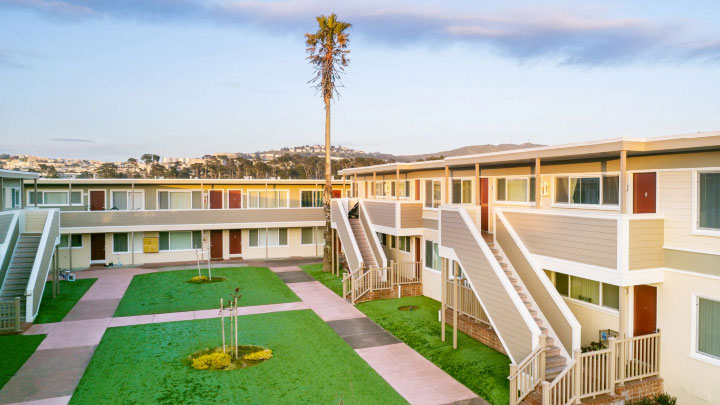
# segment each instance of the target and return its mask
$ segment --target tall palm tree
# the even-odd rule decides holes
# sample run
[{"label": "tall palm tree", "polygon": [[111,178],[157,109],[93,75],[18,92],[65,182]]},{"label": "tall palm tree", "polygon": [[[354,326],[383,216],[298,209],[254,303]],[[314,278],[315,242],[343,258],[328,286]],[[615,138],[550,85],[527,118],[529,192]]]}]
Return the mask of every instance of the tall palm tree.
[{"label": "tall palm tree", "polygon": [[307,59],[315,70],[315,74],[311,81],[318,93],[322,96],[325,106],[325,183],[323,195],[323,207],[326,221],[325,228],[325,243],[323,251],[323,271],[331,272],[331,224],[330,203],[332,192],[332,178],[330,152],[331,146],[330,130],[331,100],[339,95],[337,87],[341,85],[340,76],[349,63],[349,37],[347,32],[351,26],[350,23],[339,21],[334,13],[329,16],[323,15],[316,17],[318,28],[317,32],[305,34],[306,42]]}]

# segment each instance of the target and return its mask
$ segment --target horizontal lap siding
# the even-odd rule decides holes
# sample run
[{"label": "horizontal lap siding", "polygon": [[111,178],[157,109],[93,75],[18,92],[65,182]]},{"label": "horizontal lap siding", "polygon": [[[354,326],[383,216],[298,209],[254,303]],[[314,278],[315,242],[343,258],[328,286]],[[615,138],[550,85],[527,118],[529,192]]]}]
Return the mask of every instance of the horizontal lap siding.
[{"label": "horizontal lap siding", "polygon": [[401,225],[400,223],[401,228],[420,228],[423,226],[422,209],[422,204],[419,203],[415,204],[408,203],[400,204]]},{"label": "horizontal lap siding", "polygon": [[433,219],[423,218],[422,221],[422,227],[428,229],[434,230],[438,231],[438,221]]},{"label": "horizontal lap siding", "polygon": [[576,217],[556,215],[530,214],[510,212],[504,213],[513,228],[531,253],[546,256],[593,265],[615,269],[617,265],[617,221],[613,219]]},{"label": "horizontal lap siding", "polygon": [[468,278],[476,289],[485,311],[493,321],[501,338],[505,343],[515,362],[520,362],[531,352],[532,344],[532,335],[509,295],[470,231],[458,212],[443,211],[441,219],[441,238],[443,246],[454,249]]},{"label": "horizontal lap siding", "polygon": [[49,211],[35,211],[37,212],[30,211],[25,212],[25,227],[24,232],[29,233],[42,233],[43,231],[48,212]]},{"label": "horizontal lap siding", "polygon": [[664,222],[661,218],[654,220],[631,220],[629,224],[629,270],[664,267],[664,253],[663,249],[664,239]]},{"label": "horizontal lap siding", "polygon": [[61,217],[62,228],[106,227],[118,227],[129,226],[203,224],[275,222],[322,221],[324,217],[321,208],[299,208],[295,209],[262,209],[228,210],[151,211],[83,212],[62,212]]},{"label": "horizontal lap siding", "polygon": [[4,214],[0,215],[0,244],[5,242],[6,236],[8,232],[13,218],[13,214],[11,213],[7,213],[9,214]]},{"label": "horizontal lap siding", "polygon": [[377,225],[395,228],[395,203],[367,201],[364,203],[371,221],[375,225]]}]

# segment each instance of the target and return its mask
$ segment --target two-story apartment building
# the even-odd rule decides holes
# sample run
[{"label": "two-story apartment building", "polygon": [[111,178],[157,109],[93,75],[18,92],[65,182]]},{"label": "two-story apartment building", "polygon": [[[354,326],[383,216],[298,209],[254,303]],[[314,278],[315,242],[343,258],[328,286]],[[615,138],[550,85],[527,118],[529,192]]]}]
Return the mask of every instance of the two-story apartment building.
[{"label": "two-story apartment building", "polygon": [[[390,260],[422,263],[422,293],[452,306],[453,288],[465,287],[480,305],[475,320],[486,323],[499,339],[498,347],[520,368],[533,355],[543,339],[549,342],[547,377],[561,379],[575,362],[575,352],[593,342],[626,339],[618,362],[597,361],[595,365],[613,363],[611,383],[660,374],[667,390],[685,404],[720,403],[720,275],[720,132],[645,139],[616,139],[446,158],[441,160],[410,163],[395,163],[340,171],[351,186],[351,198],[333,202],[333,222],[352,270],[363,275],[362,264],[371,261],[381,267]],[[343,217],[357,204],[362,227],[350,227]],[[368,241],[373,249],[361,253],[356,240]],[[610,388],[583,388],[582,393],[609,392]],[[461,285],[452,288],[456,275]]]},{"label": "two-story apartment building", "polygon": [[[269,259],[322,256],[324,221],[322,206],[322,180],[190,179],[39,179],[36,186],[25,185],[23,199],[26,207],[55,208],[60,210],[61,238],[58,257],[61,268],[84,269],[94,264],[135,265],[150,263],[195,261],[200,257],[204,259]],[[342,196],[343,184],[336,181],[334,192],[336,197]]]}]

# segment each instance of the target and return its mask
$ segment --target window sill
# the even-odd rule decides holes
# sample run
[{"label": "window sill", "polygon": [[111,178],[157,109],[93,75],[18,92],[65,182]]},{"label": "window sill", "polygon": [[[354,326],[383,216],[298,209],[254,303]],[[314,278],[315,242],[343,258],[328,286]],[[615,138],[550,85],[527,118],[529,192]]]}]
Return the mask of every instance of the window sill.
[{"label": "window sill", "polygon": [[716,230],[710,229],[695,228],[690,231],[691,235],[704,236],[709,236],[720,237],[720,229]]},{"label": "window sill", "polygon": [[690,358],[719,367],[720,367],[720,359],[711,356],[696,352],[691,352],[689,355]]},{"label": "window sill", "polygon": [[613,205],[577,204],[552,203],[551,208],[567,209],[579,209],[592,210],[615,211],[620,211],[619,205]]}]

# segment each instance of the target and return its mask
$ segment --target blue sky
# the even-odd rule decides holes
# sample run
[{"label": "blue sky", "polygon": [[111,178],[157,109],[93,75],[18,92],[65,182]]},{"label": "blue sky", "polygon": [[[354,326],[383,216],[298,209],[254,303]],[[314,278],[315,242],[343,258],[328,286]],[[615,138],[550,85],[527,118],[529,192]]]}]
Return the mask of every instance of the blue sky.
[{"label": "blue sky", "polygon": [[303,33],[315,30],[313,15],[334,12],[354,25],[351,32],[351,64],[343,80],[342,97],[333,105],[333,143],[370,151],[411,154],[485,143],[526,142],[553,144],[625,136],[649,137],[720,129],[720,3],[716,1],[591,2],[469,1],[360,2],[196,0],[0,0],[0,152],[116,160],[151,152],[166,156],[196,156],[216,152],[250,151],[323,142],[324,114],[321,100],[307,83],[313,72],[305,60]]}]

